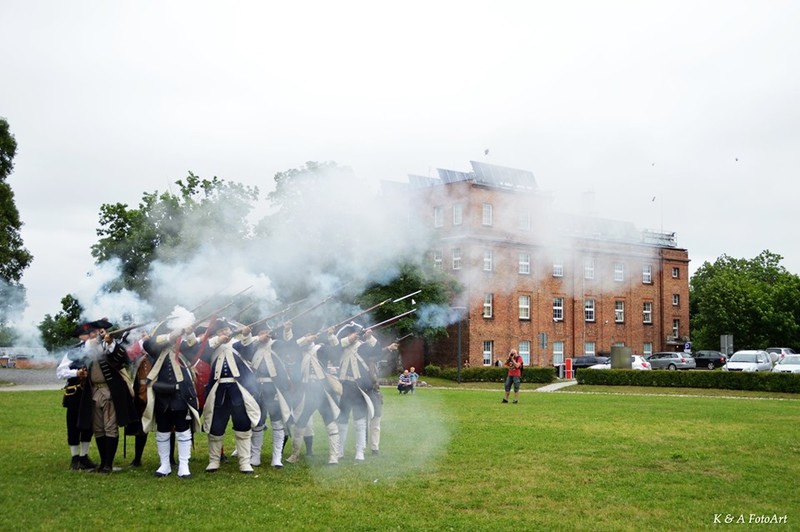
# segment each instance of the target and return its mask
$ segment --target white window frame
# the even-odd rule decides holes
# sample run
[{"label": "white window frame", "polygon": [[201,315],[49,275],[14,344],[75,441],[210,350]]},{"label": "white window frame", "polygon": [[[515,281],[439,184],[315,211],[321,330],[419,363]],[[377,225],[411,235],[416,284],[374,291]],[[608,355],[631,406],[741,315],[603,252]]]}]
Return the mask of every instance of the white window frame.
[{"label": "white window frame", "polygon": [[680,335],[680,320],[678,319],[673,319],[672,328],[673,336],[677,339]]},{"label": "white window frame", "polygon": [[653,324],[653,302],[649,301],[645,301],[643,304],[643,324]]},{"label": "white window frame", "polygon": [[520,252],[518,258],[518,274],[529,275],[531,272],[531,255],[528,253]]},{"label": "white window frame", "polygon": [[679,279],[680,277],[680,268],[678,267],[672,267],[672,278],[675,279]]},{"label": "white window frame", "polygon": [[615,311],[614,309],[615,323],[624,323],[625,305],[624,301],[616,300],[614,303]]},{"label": "white window frame", "polygon": [[433,250],[433,265],[434,269],[443,270],[443,254],[442,250]]},{"label": "white window frame", "polygon": [[593,257],[586,257],[584,260],[584,279],[589,280],[593,280],[595,275],[595,262]]},{"label": "white window frame", "polygon": [[485,318],[493,318],[493,293],[484,293],[483,316]]},{"label": "white window frame", "polygon": [[518,229],[525,231],[531,231],[531,214],[529,210],[521,209],[518,216]]},{"label": "white window frame", "polygon": [[564,297],[553,297],[553,321],[563,321],[564,317]]},{"label": "white window frame", "polygon": [[648,264],[644,264],[642,271],[642,284],[652,284],[652,265]]},{"label": "white window frame", "polygon": [[531,351],[531,341],[527,340],[520,340],[518,348],[518,354],[523,358],[523,362],[525,366],[530,366],[531,362],[530,363]]},{"label": "white window frame", "polygon": [[453,248],[452,253],[452,270],[460,270],[462,267],[462,261],[461,248],[459,247],[457,248]]},{"label": "white window frame", "polygon": [[624,282],[624,263],[620,262],[614,262],[614,282]]},{"label": "white window frame", "polygon": [[553,365],[559,365],[564,363],[564,341],[556,341],[552,343],[552,347]]},{"label": "white window frame", "polygon": [[463,224],[463,204],[459,203],[453,204],[453,225],[456,226]]},{"label": "white window frame", "polygon": [[672,305],[676,307],[680,306],[680,294],[673,294],[673,298]]},{"label": "white window frame", "polygon": [[483,267],[483,271],[489,272],[493,271],[493,250],[484,250]]},{"label": "white window frame", "polygon": [[596,343],[592,341],[593,342],[585,342],[584,345],[584,355],[587,356],[594,356],[596,353]]},{"label": "white window frame", "polygon": [[483,343],[483,366],[489,366],[492,364],[493,352],[493,340],[484,340]]},{"label": "white window frame", "polygon": [[493,209],[492,204],[488,203],[483,203],[482,210],[482,226],[493,226]]},{"label": "white window frame", "polygon": [[434,206],[434,227],[439,228],[443,227],[444,223],[444,210],[442,206]]},{"label": "white window frame", "polygon": [[645,342],[643,345],[643,356],[646,357],[652,354],[653,352],[653,343],[651,342]]},{"label": "white window frame", "polygon": [[596,306],[595,299],[590,298],[584,300],[584,306],[585,322],[595,322],[596,318]]},{"label": "white window frame", "polygon": [[563,261],[559,260],[553,262],[553,277],[563,277],[564,273],[563,265]]},{"label": "white window frame", "polygon": [[519,317],[520,320],[531,320],[531,295],[520,295],[518,299],[518,303]]}]

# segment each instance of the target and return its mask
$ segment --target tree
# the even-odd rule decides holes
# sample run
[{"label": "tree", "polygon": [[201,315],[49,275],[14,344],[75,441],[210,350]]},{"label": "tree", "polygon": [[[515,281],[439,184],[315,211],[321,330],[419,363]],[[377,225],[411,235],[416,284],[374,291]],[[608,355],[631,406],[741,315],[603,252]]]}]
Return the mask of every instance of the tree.
[{"label": "tree", "polygon": [[10,315],[18,313],[24,308],[25,300],[25,290],[19,282],[25,269],[29,266],[33,258],[31,254],[24,247],[20,232],[22,224],[14,199],[14,194],[10,186],[6,181],[13,170],[13,160],[16,154],[17,146],[16,140],[10,132],[9,125],[5,118],[0,118],[0,327],[5,325]]},{"label": "tree", "polygon": [[712,264],[705,262],[690,279],[690,315],[693,345],[707,348],[718,347],[721,334],[732,334],[735,348],[765,348],[771,346],[800,346],[800,277],[787,271],[780,263],[781,256],[766,250],[751,260],[732,258],[724,254]]},{"label": "tree", "polygon": [[55,351],[73,344],[76,342],[73,333],[80,323],[81,316],[83,309],[77,299],[70,295],[68,295],[61,299],[62,310],[57,313],[54,317],[47,313],[44,319],[38,327],[43,341],[44,347],[49,351]]},{"label": "tree", "polygon": [[200,178],[190,172],[185,181],[178,179],[179,194],[166,193],[144,193],[137,209],[121,203],[101,205],[98,233],[100,239],[92,248],[92,255],[99,264],[117,258],[121,265],[121,276],[110,289],[128,289],[147,299],[150,294],[150,265],[157,259],[169,263],[185,261],[199,253],[204,245],[212,247],[228,246],[244,242],[251,232],[247,217],[258,197],[258,189],[222,180],[216,177],[210,180]]}]

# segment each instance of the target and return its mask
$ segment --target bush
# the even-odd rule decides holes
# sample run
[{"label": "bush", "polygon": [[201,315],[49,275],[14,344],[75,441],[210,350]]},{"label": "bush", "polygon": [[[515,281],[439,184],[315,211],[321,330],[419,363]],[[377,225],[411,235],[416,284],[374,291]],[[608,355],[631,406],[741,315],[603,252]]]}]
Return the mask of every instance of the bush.
[{"label": "bush", "polygon": [[617,386],[640,386],[723,389],[759,391],[789,393],[800,393],[800,375],[784,373],[738,372],[716,371],[646,371],[614,369],[610,370],[588,370],[579,372],[576,377],[579,384]]},{"label": "bush", "polygon": [[[461,373],[461,382],[497,382],[501,383],[505,382],[507,374],[507,368],[491,366],[483,366],[485,367],[462,368]],[[549,367],[525,367],[523,370],[521,381],[527,383],[551,383],[555,378],[555,368]],[[450,380],[458,381],[458,372],[457,368],[446,368],[442,370],[435,369],[440,372],[437,376]]]},{"label": "bush", "polygon": [[440,377],[441,375],[441,369],[437,366],[433,365],[429,365],[424,367],[424,375],[432,377]]}]

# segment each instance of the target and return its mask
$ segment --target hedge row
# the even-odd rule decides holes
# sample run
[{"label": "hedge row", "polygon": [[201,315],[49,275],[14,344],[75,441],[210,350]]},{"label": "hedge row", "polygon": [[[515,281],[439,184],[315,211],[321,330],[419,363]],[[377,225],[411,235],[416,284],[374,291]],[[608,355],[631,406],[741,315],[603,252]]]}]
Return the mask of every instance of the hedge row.
[{"label": "hedge row", "polygon": [[[486,367],[464,368],[461,369],[461,382],[505,382],[508,373],[508,369],[503,367],[487,366]],[[528,383],[551,383],[555,378],[555,368],[549,367],[524,367],[521,381]],[[446,368],[442,369],[437,366],[429,365],[424,368],[424,374],[428,376],[439,377],[450,380],[458,381],[458,372],[457,368]]]},{"label": "hedge row", "polygon": [[614,386],[640,386],[723,389],[791,393],[800,393],[800,374],[753,372],[701,371],[646,371],[614,369],[610,370],[585,370],[578,372],[576,377],[579,384]]}]

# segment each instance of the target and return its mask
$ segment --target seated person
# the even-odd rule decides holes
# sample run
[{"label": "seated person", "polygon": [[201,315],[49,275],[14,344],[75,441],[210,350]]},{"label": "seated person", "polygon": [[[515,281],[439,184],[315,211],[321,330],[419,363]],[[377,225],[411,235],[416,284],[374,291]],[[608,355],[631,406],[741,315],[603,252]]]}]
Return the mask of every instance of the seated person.
[{"label": "seated person", "polygon": [[406,394],[413,389],[413,385],[409,371],[410,370],[406,370],[400,375],[397,388],[400,394]]}]

